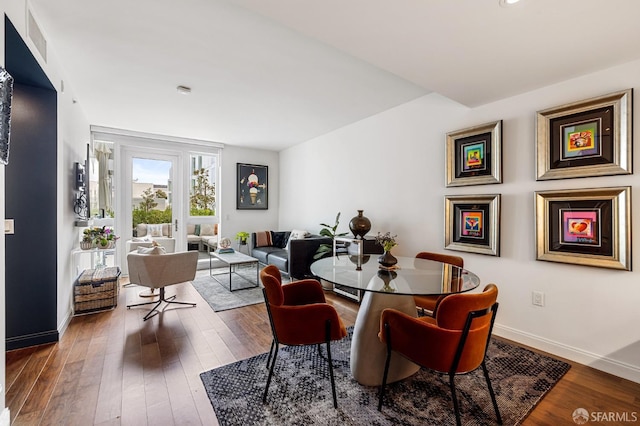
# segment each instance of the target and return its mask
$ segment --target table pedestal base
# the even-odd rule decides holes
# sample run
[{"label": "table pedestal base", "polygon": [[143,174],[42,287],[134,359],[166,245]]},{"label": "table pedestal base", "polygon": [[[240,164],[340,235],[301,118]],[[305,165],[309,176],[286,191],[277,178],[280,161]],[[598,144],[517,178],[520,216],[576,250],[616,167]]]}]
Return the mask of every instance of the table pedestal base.
[{"label": "table pedestal base", "polygon": [[[404,296],[370,292],[365,292],[354,326],[354,332],[351,347],[351,356],[350,361],[352,374],[356,381],[365,386],[381,386],[386,358],[386,345],[379,341],[378,335],[380,328],[380,317],[383,309],[392,308],[408,314],[417,317],[416,305],[413,296]],[[401,380],[416,373],[420,367],[416,364],[395,353],[391,359],[387,382],[390,383]]]}]

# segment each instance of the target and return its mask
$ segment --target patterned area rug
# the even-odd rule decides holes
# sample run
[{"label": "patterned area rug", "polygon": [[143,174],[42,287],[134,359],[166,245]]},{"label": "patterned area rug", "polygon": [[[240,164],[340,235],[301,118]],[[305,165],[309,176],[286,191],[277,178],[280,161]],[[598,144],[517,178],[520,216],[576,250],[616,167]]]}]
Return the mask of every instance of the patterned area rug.
[{"label": "patterned area rug", "polygon": [[[377,387],[364,387],[351,378],[349,366],[349,349],[352,327],[348,337],[332,345],[338,405],[338,409],[333,409],[327,361],[318,355],[316,347],[281,347],[266,406],[261,401],[268,372],[266,368],[267,353],[201,373],[201,378],[221,426],[234,425],[440,425],[456,424],[447,377],[422,368],[415,376],[388,386],[382,412],[377,411]],[[519,424],[544,396],[571,367],[567,363],[535,353],[526,349],[493,339],[488,350],[487,365],[505,426]],[[496,425],[495,414],[481,369],[455,378],[463,425]]]}]

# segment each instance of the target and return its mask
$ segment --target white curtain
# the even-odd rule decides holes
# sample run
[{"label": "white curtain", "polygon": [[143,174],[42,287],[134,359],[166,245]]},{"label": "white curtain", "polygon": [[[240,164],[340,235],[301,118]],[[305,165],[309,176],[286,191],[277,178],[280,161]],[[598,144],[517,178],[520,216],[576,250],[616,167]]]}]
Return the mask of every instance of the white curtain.
[{"label": "white curtain", "polygon": [[100,142],[94,142],[94,154],[98,162],[99,169],[98,172],[98,192],[99,190],[98,199],[98,205],[99,209],[110,210],[112,209],[111,191],[111,184],[108,172],[108,163],[111,152],[111,150],[107,144]]}]

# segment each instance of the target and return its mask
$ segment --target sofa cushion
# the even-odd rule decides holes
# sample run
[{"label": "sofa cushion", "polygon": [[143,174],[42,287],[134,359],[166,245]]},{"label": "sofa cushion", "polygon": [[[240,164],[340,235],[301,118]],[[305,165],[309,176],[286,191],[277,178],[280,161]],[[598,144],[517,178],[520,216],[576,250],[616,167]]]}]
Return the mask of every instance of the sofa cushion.
[{"label": "sofa cushion", "polygon": [[272,246],[265,246],[263,247],[257,247],[252,250],[251,255],[255,258],[260,262],[264,264],[268,264],[268,255],[274,252],[281,251],[283,249]]},{"label": "sofa cushion", "polygon": [[194,226],[193,233],[194,235],[199,236],[200,236],[201,230],[201,225],[199,224],[195,224]]},{"label": "sofa cushion", "polygon": [[272,251],[268,254],[267,259],[267,264],[275,265],[279,270],[284,271],[288,271],[288,251],[284,249],[279,249]]}]

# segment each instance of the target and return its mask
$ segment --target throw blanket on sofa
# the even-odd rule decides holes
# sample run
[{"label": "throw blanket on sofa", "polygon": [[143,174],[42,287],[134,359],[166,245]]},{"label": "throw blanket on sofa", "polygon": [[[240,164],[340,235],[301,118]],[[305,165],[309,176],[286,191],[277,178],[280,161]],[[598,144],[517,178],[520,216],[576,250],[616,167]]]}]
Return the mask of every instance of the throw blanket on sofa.
[{"label": "throw blanket on sofa", "polygon": [[272,236],[270,231],[259,231],[261,232],[256,232],[256,242],[255,246],[258,247],[271,246],[272,244]]}]

